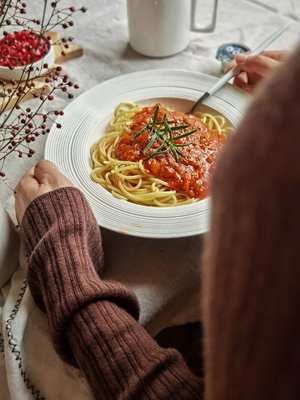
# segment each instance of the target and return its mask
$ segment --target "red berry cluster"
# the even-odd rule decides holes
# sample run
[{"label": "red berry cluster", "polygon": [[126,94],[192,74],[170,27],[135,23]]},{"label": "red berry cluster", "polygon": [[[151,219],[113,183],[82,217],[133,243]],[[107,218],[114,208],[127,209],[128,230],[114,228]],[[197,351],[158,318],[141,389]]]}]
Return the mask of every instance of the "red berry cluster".
[{"label": "red berry cluster", "polygon": [[38,34],[32,31],[28,30],[22,30],[20,31],[16,31],[13,33],[7,33],[0,41],[0,66],[4,66],[12,68],[20,66],[24,66],[38,60],[42,59],[49,51],[51,46],[50,42],[48,38],[43,36],[40,39]]},{"label": "red berry cluster", "polygon": [[[55,91],[66,94],[69,99],[73,98],[72,89],[78,89],[78,85],[71,82],[66,74],[62,74],[62,68],[58,67],[49,70],[44,77],[44,83],[43,87],[37,87],[29,75],[25,82],[7,81],[0,80],[0,178],[5,177],[4,164],[8,155],[15,153],[20,159],[25,155],[31,158],[35,152],[32,148],[32,144],[38,136],[47,134],[50,130],[50,125],[54,123],[57,128],[61,128],[61,123],[56,121],[56,117],[63,115],[63,111],[55,109],[51,111],[43,112],[43,104],[47,101],[55,102]],[[25,67],[29,72],[33,70],[31,63],[40,60],[50,49],[50,38],[44,33],[60,27],[64,29],[75,26],[71,17],[76,12],[86,12],[86,7],[77,8],[71,7],[61,8],[62,0],[50,2],[44,2],[44,14],[48,7],[52,7],[51,17],[44,26],[42,19],[24,16],[27,11],[25,2],[18,0],[12,0],[8,2],[0,2],[0,28],[7,26],[20,26],[22,29],[13,33],[3,32],[4,37],[0,41],[0,66],[6,66],[12,68],[19,66]],[[34,109],[32,107],[22,108],[20,104],[26,99],[29,93],[39,102]],[[60,44],[67,49],[73,37],[60,38]],[[6,110],[6,106],[12,99],[15,103],[11,112]],[[45,63],[42,68],[47,69],[48,67]]]}]

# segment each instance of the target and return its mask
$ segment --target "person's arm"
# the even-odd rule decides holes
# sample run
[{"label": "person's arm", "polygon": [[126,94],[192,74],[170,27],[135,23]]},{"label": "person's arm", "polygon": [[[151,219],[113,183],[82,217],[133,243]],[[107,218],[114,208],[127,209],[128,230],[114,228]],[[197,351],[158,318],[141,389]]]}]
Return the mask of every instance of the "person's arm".
[{"label": "person's arm", "polygon": [[279,51],[265,51],[258,55],[253,56],[246,53],[240,53],[236,55],[234,60],[226,67],[225,74],[230,70],[236,66],[240,67],[242,71],[238,74],[236,76],[233,81],[234,85],[250,93],[252,93],[262,79],[267,77],[270,75],[280,67],[283,61],[285,61],[292,52],[285,50]]},{"label": "person's arm", "polygon": [[210,235],[206,250],[207,254],[203,274],[204,341],[206,381],[206,399],[239,400],[298,400],[300,392],[299,370],[300,366],[300,292],[299,288],[300,274],[299,262],[300,258],[300,156],[300,49],[269,79],[262,84],[244,118],[219,158],[211,183],[212,215]]},{"label": "person's arm", "polygon": [[21,224],[21,232],[27,248],[29,257],[28,272],[28,283],[36,303],[47,313],[51,335],[55,349],[65,361],[78,366],[86,376],[97,399],[203,399],[203,382],[191,373],[180,354],[176,350],[160,348],[137,321],[139,310],[137,300],[133,293],[118,283],[109,281],[102,281],[98,274],[102,271],[104,258],[100,230],[87,202],[81,192],[70,185],[51,163],[43,161],[27,174],[16,188],[16,203],[17,217]]}]

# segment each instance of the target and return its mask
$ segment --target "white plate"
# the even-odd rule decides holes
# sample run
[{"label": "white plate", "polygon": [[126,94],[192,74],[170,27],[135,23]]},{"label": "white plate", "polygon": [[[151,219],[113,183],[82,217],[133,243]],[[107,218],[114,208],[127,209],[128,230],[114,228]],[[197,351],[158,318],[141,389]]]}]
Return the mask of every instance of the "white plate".
[{"label": "white plate", "polygon": [[[134,236],[153,238],[172,238],[190,236],[207,232],[209,227],[209,218],[210,202],[208,198],[193,204],[171,208],[157,208],[138,205],[117,199],[90,178],[91,166],[89,149],[105,131],[108,123],[113,117],[114,110],[120,102],[131,101],[139,105],[153,105],[159,102],[166,106],[183,112],[187,111],[196,100],[216,82],[217,78],[207,75],[183,71],[167,70],[151,70],[123,75],[104,82],[86,92],[73,101],[64,111],[64,116],[58,118],[57,122],[62,124],[62,129],[57,129],[55,123],[48,136],[45,149],[45,158],[56,164],[60,171],[66,175],[74,185],[84,193],[93,211],[100,226],[118,232]],[[220,91],[206,100],[206,105],[227,117],[235,127],[239,123],[243,116],[249,103],[250,96],[227,83]]]}]

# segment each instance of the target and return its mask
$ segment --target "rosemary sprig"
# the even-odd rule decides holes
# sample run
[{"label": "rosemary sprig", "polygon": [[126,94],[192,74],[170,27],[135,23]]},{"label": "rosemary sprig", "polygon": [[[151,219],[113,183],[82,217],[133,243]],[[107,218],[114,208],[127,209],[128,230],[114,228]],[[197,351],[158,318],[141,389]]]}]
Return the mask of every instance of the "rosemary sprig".
[{"label": "rosemary sprig", "polygon": [[180,139],[189,136],[197,131],[197,129],[190,131],[174,137],[173,134],[174,131],[179,131],[187,128],[190,126],[186,125],[172,127],[168,124],[174,123],[174,121],[168,121],[165,113],[163,121],[157,121],[158,114],[159,110],[159,106],[157,106],[154,113],[152,123],[151,120],[135,135],[133,137],[131,141],[135,140],[138,136],[145,132],[148,127],[149,131],[149,134],[151,137],[146,147],[143,152],[143,154],[147,153],[153,145],[156,139],[158,139],[163,143],[155,151],[142,161],[146,161],[153,157],[157,155],[166,153],[169,151],[171,151],[177,163],[178,161],[178,155],[183,157],[183,153],[177,147],[184,147],[188,146],[193,143],[191,142],[183,144],[177,144],[173,142]]}]

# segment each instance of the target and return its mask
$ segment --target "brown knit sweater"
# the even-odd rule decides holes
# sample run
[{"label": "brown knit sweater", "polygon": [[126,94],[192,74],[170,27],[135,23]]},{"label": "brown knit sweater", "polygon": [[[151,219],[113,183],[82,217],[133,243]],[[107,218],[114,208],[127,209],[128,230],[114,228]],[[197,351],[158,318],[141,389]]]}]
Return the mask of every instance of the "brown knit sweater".
[{"label": "brown knit sweater", "polygon": [[100,277],[104,261],[100,230],[87,202],[79,190],[69,187],[50,192],[35,199],[27,209],[21,227],[23,237],[29,253],[28,281],[31,292],[38,306],[47,313],[51,335],[55,349],[64,360],[78,366],[85,374],[97,399],[203,399],[203,386],[201,381],[190,372],[179,353],[172,349],[161,349],[137,321],[139,311],[136,298],[129,290],[116,282],[102,281]]},{"label": "brown knit sweater", "polygon": [[219,159],[212,182],[212,219],[203,280],[204,312],[206,400],[300,400],[300,184],[300,47],[273,77],[258,89],[255,99],[238,129]]}]

